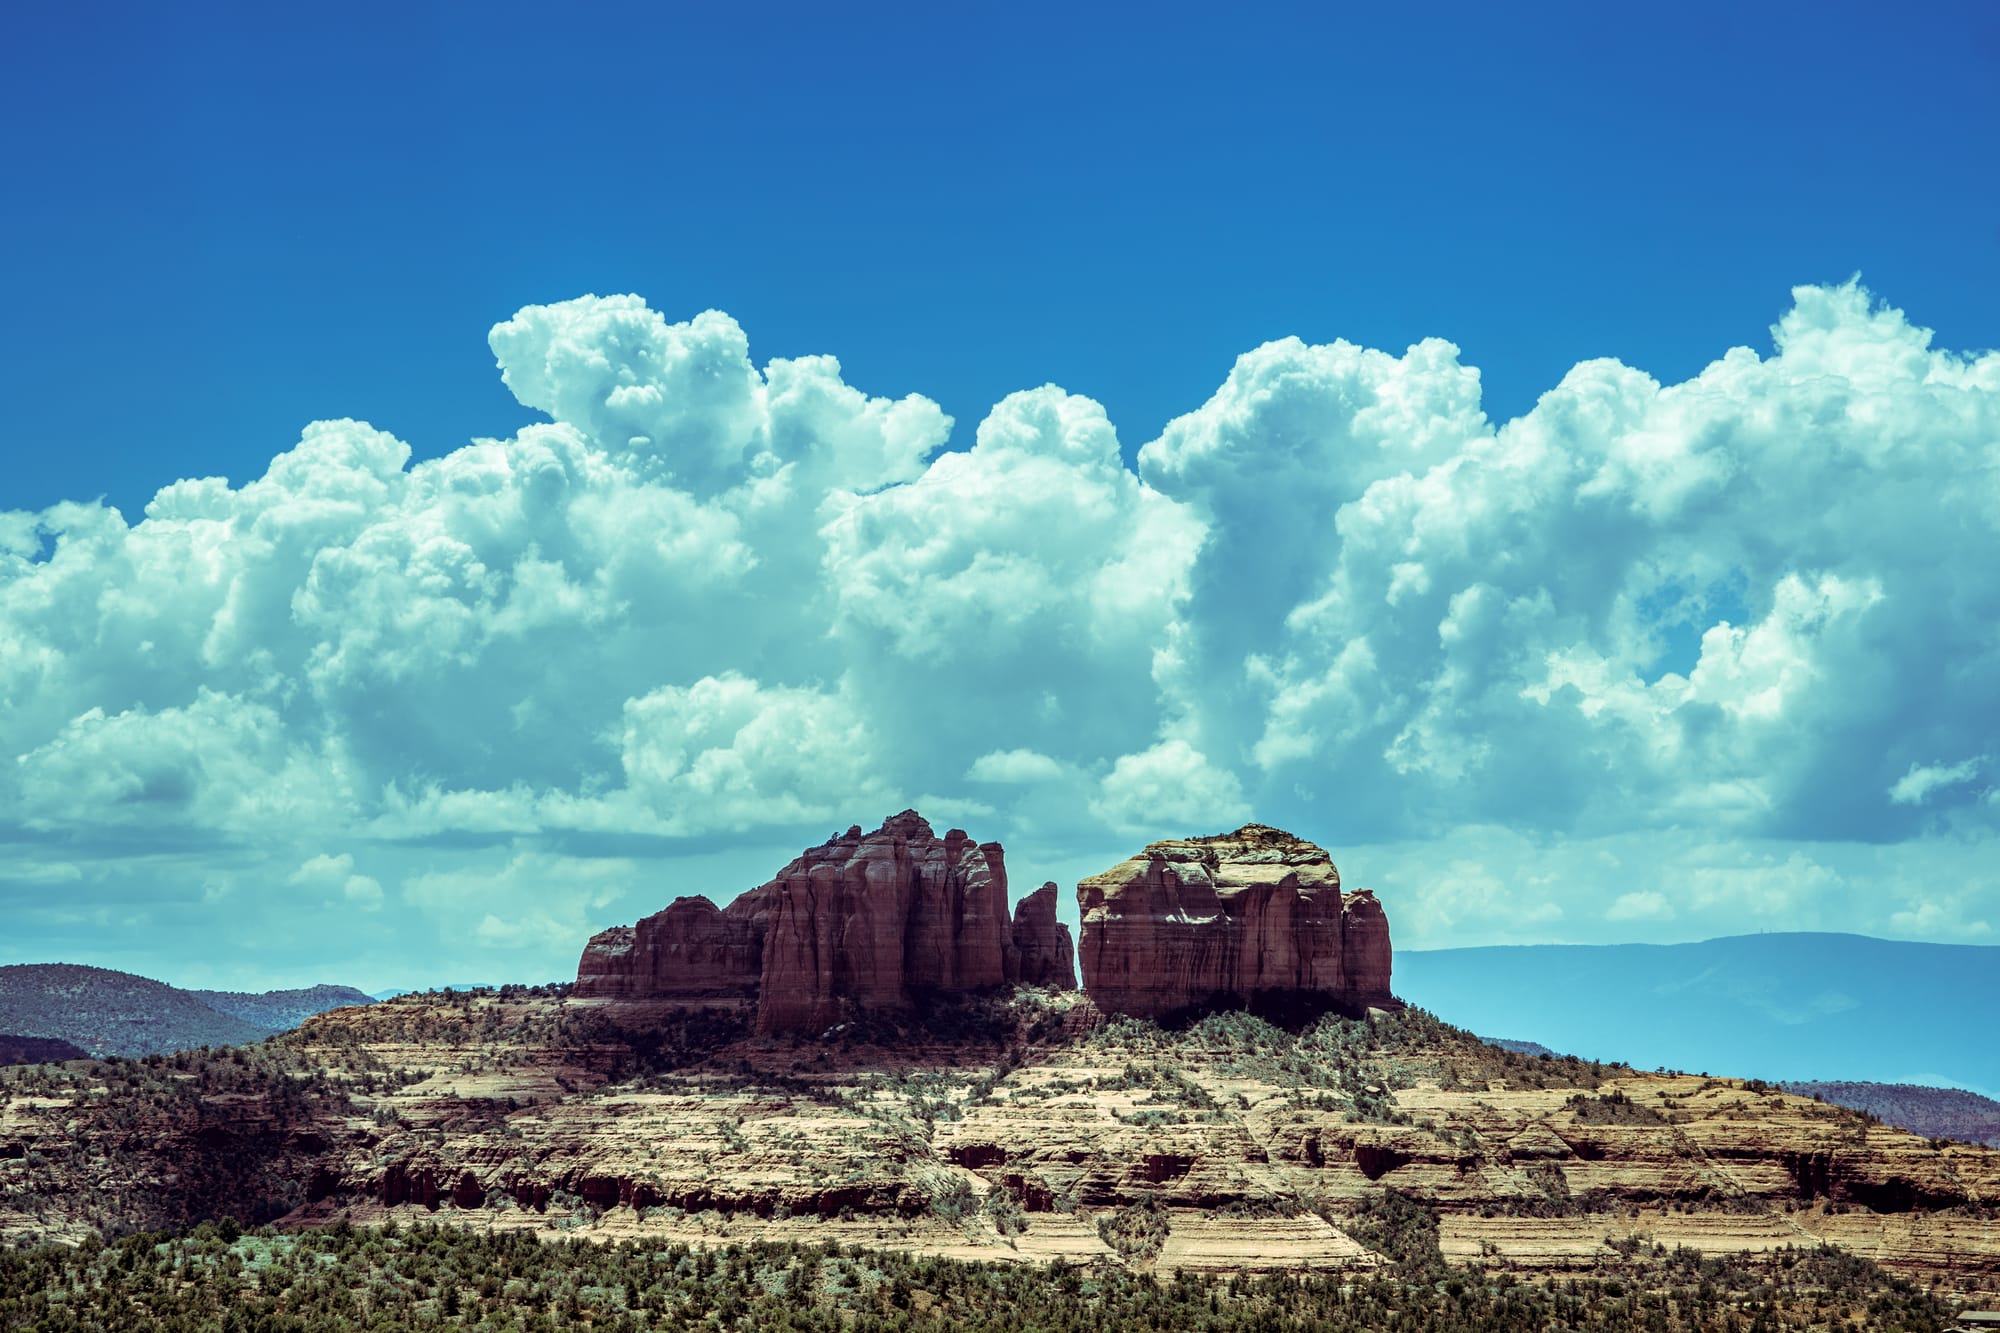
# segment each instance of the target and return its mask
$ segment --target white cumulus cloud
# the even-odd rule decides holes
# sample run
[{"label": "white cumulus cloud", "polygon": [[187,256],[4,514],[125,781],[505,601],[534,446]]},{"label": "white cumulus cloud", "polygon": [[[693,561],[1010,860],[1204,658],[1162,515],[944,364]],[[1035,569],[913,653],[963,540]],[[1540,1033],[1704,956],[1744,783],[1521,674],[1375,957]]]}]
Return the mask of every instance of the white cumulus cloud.
[{"label": "white cumulus cloud", "polygon": [[[319,907],[381,923],[452,909],[493,946],[571,948],[591,916],[542,897],[666,892],[675,860],[749,835],[781,846],[923,800],[1028,853],[1039,837],[1110,864],[1135,836],[1217,831],[1253,815],[1331,844],[1387,848],[1381,868],[1417,934],[1707,925],[1727,903],[1777,926],[1851,900],[1857,929],[1973,929],[1994,886],[1973,871],[1966,898],[1869,902],[1831,857],[1791,852],[1845,840],[1940,864],[2000,838],[2000,806],[1982,781],[2000,690],[2000,354],[1956,354],[1854,283],[1797,289],[1765,352],[1736,347],[1681,384],[1608,360],[1579,364],[1518,420],[1487,418],[1476,372],[1436,338],[1398,353],[1285,340],[1247,351],[1216,390],[1124,464],[1116,429],[1096,401],[1049,385],[1007,396],[957,453],[936,403],[868,396],[826,355],[756,363],[746,331],[717,311],[675,323],[628,295],[525,308],[490,334],[501,377],[536,421],[421,463],[395,437],[353,420],[313,423],[255,479],[191,478],[163,488],[136,520],[96,504],[0,515],[0,760],[0,842],[18,864],[72,867],[13,880],[74,883],[139,923],[156,903],[311,880]],[[1674,882],[1638,879],[1627,839],[1679,848],[1689,827],[1715,852]],[[1485,846],[1507,828],[1549,869],[1521,879]],[[471,864],[508,877],[495,904],[461,891]],[[1616,874],[1564,849],[1627,847]],[[319,864],[333,846],[356,848],[369,871]]]}]

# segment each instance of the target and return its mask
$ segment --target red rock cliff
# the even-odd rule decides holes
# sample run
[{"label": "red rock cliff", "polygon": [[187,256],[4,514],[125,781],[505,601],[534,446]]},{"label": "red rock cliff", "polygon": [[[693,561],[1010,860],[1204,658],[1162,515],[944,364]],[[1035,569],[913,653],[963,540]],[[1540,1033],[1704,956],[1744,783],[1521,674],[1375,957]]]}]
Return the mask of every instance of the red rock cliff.
[{"label": "red rock cliff", "polygon": [[865,838],[858,828],[793,860],[763,891],[771,894],[771,915],[764,949],[757,1026],[760,1033],[818,1030],[838,1022],[853,1011],[906,1006],[914,992],[970,990],[1002,983],[1008,918],[1005,869],[999,844],[974,844],[962,830],[950,830],[941,840],[915,811],[905,811]]},{"label": "red rock cliff", "polygon": [[975,843],[960,829],[939,837],[915,811],[905,811],[866,836],[857,826],[796,858],[771,881],[719,909],[704,898],[684,898],[634,927],[616,927],[593,937],[580,960],[577,995],[669,1005],[753,1005],[759,1033],[820,1031],[862,1011],[905,1008],[924,994],[977,990],[1015,980],[1073,986],[1068,930],[1055,922],[1053,885],[1037,892],[1009,922],[1004,852],[998,843]]},{"label": "red rock cliff", "polygon": [[577,996],[649,1001],[698,1007],[745,1003],[756,999],[768,902],[763,888],[742,894],[724,910],[703,896],[678,897],[669,907],[632,925],[609,928],[590,939],[580,960],[576,990]]},{"label": "red rock cliff", "polygon": [[1010,945],[1006,958],[1008,980],[1028,985],[1072,989],[1075,984],[1074,950],[1068,927],[1056,920],[1058,891],[1055,882],[1046,882],[1017,905],[1012,925]]},{"label": "red rock cliff", "polygon": [[1105,1011],[1155,1017],[1202,1004],[1237,1004],[1313,994],[1352,1008],[1390,1002],[1390,944],[1386,918],[1371,892],[1342,895],[1338,872],[1324,849],[1279,830],[1253,824],[1223,836],[1160,841],[1115,868],[1084,880],[1078,889],[1083,925],[1081,956],[1085,992]]}]

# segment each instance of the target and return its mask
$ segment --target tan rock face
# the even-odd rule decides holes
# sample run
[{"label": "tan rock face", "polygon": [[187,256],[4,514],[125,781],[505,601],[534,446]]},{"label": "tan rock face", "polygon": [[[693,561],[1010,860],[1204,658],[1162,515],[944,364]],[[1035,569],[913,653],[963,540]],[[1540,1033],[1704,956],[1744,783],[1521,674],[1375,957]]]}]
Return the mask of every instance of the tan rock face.
[{"label": "tan rock face", "polygon": [[1073,990],[1075,984],[1074,950],[1068,927],[1056,920],[1058,891],[1055,882],[1046,882],[1017,905],[1012,923],[1010,945],[1006,958],[1008,982]]},{"label": "tan rock face", "polygon": [[1337,869],[1324,849],[1280,830],[1253,824],[1223,836],[1158,841],[1118,867],[1083,881],[1077,889],[1083,916],[1082,963],[1085,991],[1106,1012],[1156,1017],[1198,1006],[1320,997],[1353,1008],[1390,1003],[1391,956],[1387,920],[1371,892],[1343,896]]},{"label": "tan rock face", "polygon": [[579,963],[578,997],[668,1006],[753,1008],[758,1033],[820,1032],[860,1012],[904,1009],[925,995],[978,990],[1012,981],[1073,985],[1070,936],[1054,919],[1054,887],[1037,891],[1010,923],[1004,853],[999,843],[975,843],[960,829],[938,836],[916,811],[904,811],[865,836],[858,826],[799,856],[767,883],[719,909],[703,897],[685,897],[634,927],[615,927],[592,938]]},{"label": "tan rock face", "polygon": [[[1181,1032],[1048,1021],[1096,1013],[1082,997],[1025,991],[990,1002],[1014,1015],[1010,1031],[897,1049],[834,1042],[632,1046],[611,1005],[520,991],[418,996],[324,1014],[259,1048],[165,1064],[0,1070],[0,1244],[189,1224],[225,1213],[254,1221],[291,1208],[282,1225],[434,1220],[472,1227],[725,1244],[833,1240],[963,1257],[1124,1263],[1154,1271],[1269,1272],[1382,1264],[1356,1213],[1391,1190],[1437,1214],[1443,1253],[1453,1261],[1525,1277],[1617,1268],[1619,1245],[1693,1246],[1712,1256],[1834,1243],[1929,1283],[1961,1285],[1986,1306],[2000,1274],[2000,1150],[1922,1138],[1756,1083],[1660,1074],[1503,1052],[1414,1011],[1325,1020],[1296,1036],[1235,1015]],[[1135,1204],[1158,1209],[1171,1225],[1157,1256],[1115,1249],[1103,1225]],[[938,1209],[963,1192],[1004,1206]]]}]

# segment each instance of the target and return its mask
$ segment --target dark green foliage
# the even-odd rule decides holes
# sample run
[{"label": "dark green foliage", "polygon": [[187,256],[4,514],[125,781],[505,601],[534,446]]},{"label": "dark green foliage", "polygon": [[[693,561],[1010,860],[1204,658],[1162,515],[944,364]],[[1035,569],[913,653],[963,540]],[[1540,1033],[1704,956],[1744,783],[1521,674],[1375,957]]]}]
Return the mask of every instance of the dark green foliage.
[{"label": "dark green foliage", "polygon": [[617,1071],[621,1078],[670,1072],[701,1062],[719,1049],[748,1035],[749,1015],[731,1011],[685,1010],[659,1017],[642,1029],[613,1029],[608,1026],[605,1035],[622,1043],[630,1052]]},{"label": "dark green foliage", "polygon": [[[1503,1079],[1515,1087],[1597,1088],[1608,1067],[1568,1058],[1538,1058],[1496,1048],[1418,1008],[1407,1008],[1358,1020],[1330,1013],[1296,1032],[1242,1010],[1216,1011],[1177,1029],[1124,1017],[1106,1024],[1088,1039],[1096,1046],[1157,1054],[1167,1065],[1196,1054],[1218,1060],[1221,1072],[1262,1079],[1293,1089],[1302,1101],[1319,1109],[1344,1111],[1352,1121],[1408,1125],[1412,1118],[1398,1107],[1394,1091],[1433,1078],[1444,1087],[1486,1086],[1488,1079]],[[1122,1087],[1165,1086],[1152,1068],[1128,1063]]]},{"label": "dark green foliage", "polygon": [[540,1240],[530,1233],[471,1233],[436,1227],[281,1234],[205,1224],[182,1236],[130,1236],[118,1242],[0,1254],[0,1329],[79,1333],[149,1330],[207,1333],[428,1329],[531,1333],[584,1328],[613,1333],[695,1328],[836,1333],[1163,1330],[1251,1333],[1286,1331],[1464,1333],[1474,1330],[1601,1330],[1605,1333],[1724,1333],[1840,1327],[1932,1333],[1950,1326],[1949,1307],[1859,1259],[1826,1248],[1722,1259],[1626,1246],[1613,1277],[1530,1284],[1445,1267],[1434,1259],[1436,1230],[1405,1200],[1383,1204],[1370,1219],[1409,1242],[1394,1274],[1212,1279],[1101,1267],[993,1265],[835,1247],[759,1244],[706,1251],[643,1241],[612,1245]]},{"label": "dark green foliage", "polygon": [[1152,1261],[1163,1247],[1170,1229],[1168,1216],[1156,1203],[1149,1201],[1145,1204],[1126,1207],[1099,1217],[1096,1226],[1101,1239],[1130,1263],[1143,1263]]},{"label": "dark green foliage", "polygon": [[89,1058],[89,1053],[71,1042],[56,1038],[0,1034],[0,1066],[15,1064],[46,1063]]},{"label": "dark green foliage", "polygon": [[1662,1117],[1650,1107],[1631,1101],[1621,1088],[1602,1095],[1579,1094],[1566,1099],[1565,1109],[1572,1112],[1580,1124],[1607,1124],[1652,1125],[1664,1123]]},{"label": "dark green foliage", "polygon": [[[235,1214],[252,1222],[270,1221],[302,1204],[317,1145],[309,1134],[327,1117],[352,1112],[351,1089],[394,1086],[399,1078],[358,1050],[337,1066],[304,1054],[280,1039],[242,1047],[11,1067],[0,1069],[0,1108],[19,1098],[63,1098],[71,1103],[63,1116],[88,1123],[88,1134],[38,1134],[24,1175],[10,1180],[6,1206],[35,1217],[73,1217],[109,1236]],[[106,1160],[123,1164],[116,1173],[101,1170]]]},{"label": "dark green foliage", "polygon": [[1440,1273],[1445,1266],[1439,1242],[1439,1219],[1435,1210],[1392,1188],[1364,1204],[1361,1209],[1344,1223],[1344,1228],[1356,1240],[1393,1261],[1398,1271],[1413,1277],[1429,1277]]},{"label": "dark green foliage", "polygon": [[353,987],[323,984],[311,987],[253,993],[195,990],[186,992],[217,1011],[271,1032],[285,1031],[297,1027],[311,1017],[333,1009],[375,1003],[373,997]]}]

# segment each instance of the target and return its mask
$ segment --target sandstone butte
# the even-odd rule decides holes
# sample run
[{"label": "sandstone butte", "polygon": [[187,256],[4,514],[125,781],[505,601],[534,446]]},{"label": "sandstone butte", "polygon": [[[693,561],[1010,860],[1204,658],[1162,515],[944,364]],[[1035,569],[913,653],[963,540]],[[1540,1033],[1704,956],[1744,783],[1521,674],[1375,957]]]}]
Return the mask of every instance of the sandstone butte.
[{"label": "sandstone butte", "polygon": [[589,940],[580,961],[575,995],[582,998],[677,1008],[751,1009],[758,1034],[819,1033],[861,1013],[908,1011],[928,997],[983,990],[1009,983],[1074,988],[1073,948],[1067,928],[1056,921],[1056,885],[1046,884],[1023,899],[1009,920],[1007,875],[1000,843],[974,843],[964,831],[952,828],[940,838],[916,811],[904,811],[865,836],[858,825],[795,858],[772,879],[720,908],[704,897],[684,897],[633,926],[608,929]]},{"label": "sandstone butte", "polygon": [[[859,1023],[806,1043],[743,1036],[744,1016],[774,1031],[858,1012],[862,997],[921,1005],[923,989],[1069,977],[1068,943],[1045,885],[1008,922],[1000,849],[932,831],[912,813],[814,849],[724,910],[693,899],[592,942],[577,995],[520,986],[472,994],[421,994],[322,1014],[268,1043],[153,1062],[85,1062],[0,1069],[0,1241],[71,1241],[228,1215],[301,1227],[436,1218],[471,1227],[727,1245],[765,1239],[865,1244],[963,1257],[1128,1265],[1157,1273],[1366,1270],[1394,1260],[1369,1212],[1391,1191],[1428,1217],[1450,1262],[1534,1279],[1605,1270],[1678,1247],[1745,1256],[1830,1243],[1986,1304],[2000,1279],[2000,1151],[1906,1133],[1760,1083],[1517,1054],[1392,1003],[1287,1029],[1233,1012],[1187,1026],[1102,1022],[1104,1005],[1161,1008],[1288,988],[1354,1005],[1387,996],[1390,957],[1381,912],[1366,894],[1343,894],[1322,851],[1268,828],[1161,844],[1085,884],[1084,970],[1100,1000],[1048,986],[939,996],[933,1008],[958,1017],[931,1039]],[[1112,1223],[1138,1208],[1165,1234],[1156,1254],[1124,1248]],[[670,1009],[734,1008],[727,1022],[635,1022],[662,995]]]},{"label": "sandstone butte", "polygon": [[1154,1019],[1205,1008],[1291,1009],[1304,1002],[1358,1013],[1370,1007],[1392,1007],[1390,938],[1386,916],[1371,891],[1342,892],[1338,870],[1323,848],[1277,829],[1253,823],[1229,834],[1154,842],[1133,858],[1078,885],[1082,921],[1081,958],[1085,993],[1104,1011]]},{"label": "sandstone butte", "polygon": [[[928,996],[973,992],[1011,983],[1070,988],[1075,974],[1069,929],[1056,921],[1056,885],[1046,884],[1022,901],[1010,922],[1003,848],[952,828],[941,839],[916,811],[904,811],[865,836],[858,825],[795,859],[772,880],[719,908],[706,897],[687,896],[633,926],[608,929],[590,940],[578,965],[577,997],[657,1007],[750,1010],[760,1035],[821,1032],[860,1013],[908,1011]],[[1342,893],[1338,870],[1322,847],[1273,828],[1255,823],[1228,834],[1156,842],[1125,862],[1080,884],[1085,993],[1105,1012],[1155,1018],[1216,1006],[1286,1009],[1316,1005],[1354,1012],[1393,1004],[1388,923],[1372,892]]]}]

